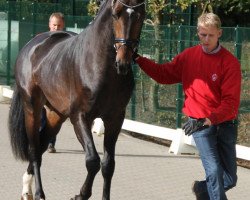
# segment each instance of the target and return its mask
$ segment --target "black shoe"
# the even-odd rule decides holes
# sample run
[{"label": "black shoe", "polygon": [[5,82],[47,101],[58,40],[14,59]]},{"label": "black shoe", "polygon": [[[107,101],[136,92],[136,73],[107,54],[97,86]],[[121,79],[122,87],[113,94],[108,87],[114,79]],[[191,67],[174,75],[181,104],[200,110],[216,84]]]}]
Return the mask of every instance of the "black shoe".
[{"label": "black shoe", "polygon": [[55,149],[54,145],[50,144],[49,145],[47,151],[49,153],[56,153],[56,149]]},{"label": "black shoe", "polygon": [[194,183],[192,185],[192,191],[196,197],[196,200],[210,200],[209,196],[207,191],[200,191],[199,188],[199,181],[194,181]]}]

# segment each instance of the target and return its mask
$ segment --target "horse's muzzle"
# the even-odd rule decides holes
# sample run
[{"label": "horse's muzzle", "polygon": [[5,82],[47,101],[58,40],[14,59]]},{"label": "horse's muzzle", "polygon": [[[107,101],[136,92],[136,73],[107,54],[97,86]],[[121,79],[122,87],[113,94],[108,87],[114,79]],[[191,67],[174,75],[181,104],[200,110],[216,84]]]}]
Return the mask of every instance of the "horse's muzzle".
[{"label": "horse's muzzle", "polygon": [[115,64],[117,72],[117,74],[122,75],[127,75],[128,72],[131,68],[131,63],[122,63],[118,61],[116,61]]}]

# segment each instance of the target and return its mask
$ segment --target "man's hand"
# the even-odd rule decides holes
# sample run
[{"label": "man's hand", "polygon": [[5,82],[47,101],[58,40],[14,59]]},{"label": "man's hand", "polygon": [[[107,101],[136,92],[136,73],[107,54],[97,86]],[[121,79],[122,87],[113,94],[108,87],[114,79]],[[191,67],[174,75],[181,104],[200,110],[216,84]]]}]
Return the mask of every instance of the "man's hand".
[{"label": "man's hand", "polygon": [[134,62],[135,64],[137,59],[140,55],[136,52],[138,51],[135,51],[132,56],[132,58]]},{"label": "man's hand", "polygon": [[190,119],[183,125],[182,129],[184,130],[185,134],[186,135],[190,136],[191,135],[195,132],[203,129],[208,127],[208,125],[204,125],[204,123],[206,120],[206,118],[202,118],[200,119]]}]

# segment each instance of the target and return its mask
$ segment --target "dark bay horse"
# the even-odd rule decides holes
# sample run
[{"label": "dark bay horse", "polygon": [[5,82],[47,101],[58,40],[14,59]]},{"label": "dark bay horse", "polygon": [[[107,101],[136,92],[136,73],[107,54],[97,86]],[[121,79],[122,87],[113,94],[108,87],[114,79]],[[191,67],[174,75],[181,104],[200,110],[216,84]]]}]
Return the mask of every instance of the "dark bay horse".
[{"label": "dark bay horse", "polygon": [[[37,35],[19,53],[15,67],[16,84],[9,114],[9,129],[12,148],[15,158],[30,162],[23,178],[24,185],[21,199],[33,199],[31,188],[31,182],[33,175],[35,179],[35,200],[41,200],[45,199],[40,172],[42,155],[47,148],[50,138],[58,133],[63,123],[68,117],[73,125],[76,136],[84,149],[87,172],[87,176],[79,194],[72,198],[72,200],[86,200],[90,198],[94,179],[100,168],[104,179],[102,200],[110,200],[111,181],[115,167],[115,146],[125,115],[125,110],[133,90],[134,82],[131,66],[132,56],[137,48],[145,14],[145,0],[104,0],[95,19],[84,31],[77,35],[66,32],[48,32]],[[98,117],[102,119],[105,127],[104,140],[104,154],[101,162],[95,147],[91,131],[92,121]],[[45,107],[46,113],[46,125],[41,131],[41,115]]]}]

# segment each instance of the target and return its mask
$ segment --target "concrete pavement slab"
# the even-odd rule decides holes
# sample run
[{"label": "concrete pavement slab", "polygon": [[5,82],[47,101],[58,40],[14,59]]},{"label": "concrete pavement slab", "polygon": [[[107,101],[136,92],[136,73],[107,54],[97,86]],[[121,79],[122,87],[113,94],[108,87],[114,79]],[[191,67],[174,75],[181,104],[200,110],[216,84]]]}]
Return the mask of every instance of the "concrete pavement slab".
[{"label": "concrete pavement slab", "polygon": [[[204,178],[204,173],[199,156],[176,156],[168,153],[167,147],[134,138],[125,134],[121,133],[118,140],[116,150],[116,167],[112,183],[111,196],[111,200],[194,200],[195,198],[191,191],[191,185],[194,180],[199,180]],[[56,147],[58,153],[52,154],[45,152],[43,156],[43,161],[41,170],[43,185],[47,200],[64,200],[69,199],[79,192],[80,188],[84,181],[86,175],[86,171],[84,159],[84,153],[80,144],[77,140],[70,122],[66,120],[57,138]],[[22,176],[27,167],[28,163],[17,161],[13,157],[9,140],[7,126],[7,121],[9,108],[9,104],[0,104],[0,125],[1,129],[0,150],[0,189],[1,199],[16,200],[20,199],[22,187]],[[238,185],[227,193],[229,200],[248,200],[250,196],[249,184],[250,186],[250,170],[238,166]],[[103,181],[101,173],[99,171],[94,182],[91,200],[100,200],[102,196],[102,187]],[[99,137],[94,134],[94,138],[99,155],[102,158],[103,136]]]}]

